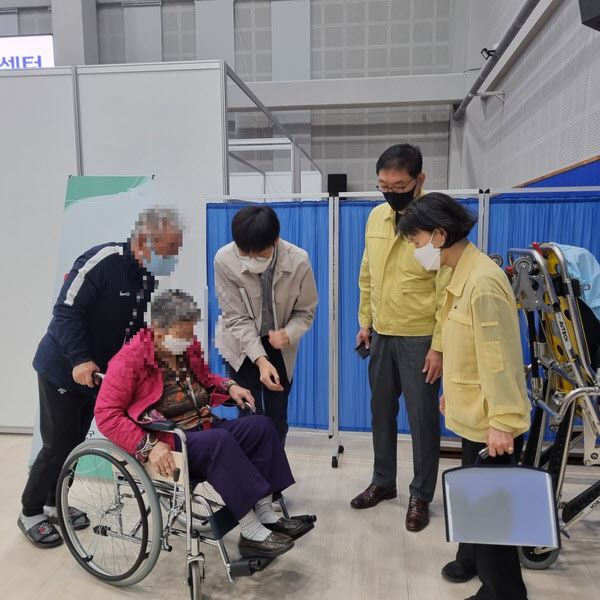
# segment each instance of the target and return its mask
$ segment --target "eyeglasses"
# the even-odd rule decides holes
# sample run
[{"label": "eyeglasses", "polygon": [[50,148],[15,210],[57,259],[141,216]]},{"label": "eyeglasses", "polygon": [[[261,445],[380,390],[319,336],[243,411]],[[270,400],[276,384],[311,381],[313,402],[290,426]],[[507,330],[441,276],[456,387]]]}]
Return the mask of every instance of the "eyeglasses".
[{"label": "eyeglasses", "polygon": [[388,187],[384,185],[376,184],[376,189],[382,193],[387,193],[391,192],[396,193],[404,193],[414,180],[415,181],[417,180],[414,178],[403,187],[398,186]]}]

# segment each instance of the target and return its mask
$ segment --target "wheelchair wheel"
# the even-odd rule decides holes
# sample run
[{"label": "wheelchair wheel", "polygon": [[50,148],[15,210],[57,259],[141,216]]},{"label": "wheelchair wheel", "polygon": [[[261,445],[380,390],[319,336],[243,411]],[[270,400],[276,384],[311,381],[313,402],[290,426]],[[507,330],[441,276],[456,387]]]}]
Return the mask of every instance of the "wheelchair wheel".
[{"label": "wheelchair wheel", "polygon": [[200,562],[191,562],[188,567],[189,569],[188,584],[190,588],[190,596],[191,600],[201,600],[202,594],[201,585],[202,587],[202,570]]},{"label": "wheelchair wheel", "polygon": [[521,565],[526,568],[532,570],[544,570],[550,567],[557,559],[560,553],[560,548],[548,551],[542,554],[535,554],[535,547],[518,547],[518,554]]},{"label": "wheelchair wheel", "polygon": [[[128,586],[139,582],[150,573],[160,554],[162,538],[162,517],[157,495],[146,472],[140,463],[127,453],[107,440],[89,440],[79,445],[68,457],[59,477],[57,488],[57,508],[60,527],[69,550],[80,565],[93,576],[115,586]],[[70,506],[86,512],[91,525],[84,530],[76,531],[68,516]]]}]

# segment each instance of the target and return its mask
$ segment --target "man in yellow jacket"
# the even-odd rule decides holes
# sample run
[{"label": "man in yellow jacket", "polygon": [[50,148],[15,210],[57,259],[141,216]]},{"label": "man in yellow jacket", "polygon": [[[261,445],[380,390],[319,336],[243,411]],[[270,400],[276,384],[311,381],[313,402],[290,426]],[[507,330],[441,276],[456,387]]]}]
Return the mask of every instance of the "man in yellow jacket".
[{"label": "man in yellow jacket", "polygon": [[438,473],[440,437],[438,404],[440,379],[442,372],[442,352],[439,314],[451,273],[448,268],[428,271],[414,257],[414,244],[396,235],[397,225],[408,205],[422,196],[425,175],[422,171],[422,156],[418,147],[406,144],[391,146],[382,154],[376,165],[378,180],[377,186],[387,201],[372,210],[366,226],[365,247],[359,278],[360,295],[358,344],[363,343],[370,349],[369,378],[370,382],[374,465],[371,485],[351,501],[352,508],[361,509],[373,507],[381,501],[397,497],[397,421],[400,394],[404,394],[412,437],[414,476],[410,486],[410,497],[406,518],[406,528],[410,531],[422,531],[429,522],[429,504],[433,499]]}]

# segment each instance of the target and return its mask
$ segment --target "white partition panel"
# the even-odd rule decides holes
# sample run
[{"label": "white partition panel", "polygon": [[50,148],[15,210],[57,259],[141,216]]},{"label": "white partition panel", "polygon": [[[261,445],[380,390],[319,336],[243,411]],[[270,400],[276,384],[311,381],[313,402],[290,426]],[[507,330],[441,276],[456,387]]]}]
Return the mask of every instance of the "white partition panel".
[{"label": "white partition panel", "polygon": [[37,384],[31,364],[36,347],[48,324],[51,309],[67,178],[69,174],[77,174],[77,151],[73,80],[71,68],[58,68],[28,72],[0,71],[0,113],[2,117],[0,149],[0,199],[3,211],[3,230],[0,236],[0,247],[2,283],[0,287],[0,330],[2,334],[0,350],[0,429],[17,430],[33,427],[37,406]]},{"label": "white partition panel", "polygon": [[186,222],[184,245],[176,271],[161,287],[176,287],[189,291],[201,304],[204,300],[206,275],[205,218],[203,196],[225,192],[227,178],[226,159],[224,69],[221,61],[85,67],[78,67],[82,156],[82,172],[86,175],[156,175],[158,203],[175,206],[181,210]]}]

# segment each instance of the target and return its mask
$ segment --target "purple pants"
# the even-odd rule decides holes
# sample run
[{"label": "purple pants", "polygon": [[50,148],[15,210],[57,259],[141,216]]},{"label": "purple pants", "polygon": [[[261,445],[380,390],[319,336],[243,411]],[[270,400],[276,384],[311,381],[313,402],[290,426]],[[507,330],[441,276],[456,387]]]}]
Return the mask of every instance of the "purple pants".
[{"label": "purple pants", "polygon": [[[256,415],[235,420],[216,420],[210,430],[188,430],[186,434],[190,479],[194,481],[206,481],[212,485],[222,498],[224,502],[238,520],[249,512],[259,500],[273,493],[280,492],[295,483],[290,468],[281,439],[269,417]],[[176,437],[176,448],[180,449],[180,441]]]}]

